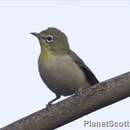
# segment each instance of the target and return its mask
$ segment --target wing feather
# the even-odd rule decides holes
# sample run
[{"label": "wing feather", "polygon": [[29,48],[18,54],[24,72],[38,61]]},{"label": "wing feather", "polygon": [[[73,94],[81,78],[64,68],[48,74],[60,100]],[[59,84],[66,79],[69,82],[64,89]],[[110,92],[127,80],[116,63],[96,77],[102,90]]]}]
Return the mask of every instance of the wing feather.
[{"label": "wing feather", "polygon": [[68,54],[70,55],[77,65],[81,68],[84,73],[86,77],[86,80],[90,82],[91,86],[92,85],[99,83],[98,79],[97,79],[93,73],[85,64],[78,56],[78,55],[74,53],[74,52],[70,50]]}]

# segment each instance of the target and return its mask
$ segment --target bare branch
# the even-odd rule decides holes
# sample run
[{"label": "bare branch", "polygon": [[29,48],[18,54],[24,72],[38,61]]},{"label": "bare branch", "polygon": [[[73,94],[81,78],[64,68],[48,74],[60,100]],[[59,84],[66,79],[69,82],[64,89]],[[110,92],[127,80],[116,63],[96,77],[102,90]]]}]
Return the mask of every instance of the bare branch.
[{"label": "bare branch", "polygon": [[43,109],[28,116],[9,125],[5,127],[0,129],[1,130],[52,130],[56,128],[64,125],[70,122],[87,114],[97,110],[113,103],[130,96],[130,72],[124,74],[109,80],[103,82],[93,86],[90,88],[84,89],[81,91],[80,91],[78,95],[74,95],[64,100],[53,105],[48,109]]}]

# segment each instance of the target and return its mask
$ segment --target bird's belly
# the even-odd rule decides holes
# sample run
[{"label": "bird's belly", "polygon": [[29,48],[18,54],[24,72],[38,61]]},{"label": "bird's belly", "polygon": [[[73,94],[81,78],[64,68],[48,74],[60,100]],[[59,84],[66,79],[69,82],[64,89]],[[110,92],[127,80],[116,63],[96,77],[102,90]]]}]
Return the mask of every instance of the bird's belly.
[{"label": "bird's belly", "polygon": [[67,56],[63,56],[65,57],[56,57],[53,59],[45,62],[44,60],[41,65],[41,63],[39,63],[39,71],[42,78],[45,83],[48,87],[50,89],[57,94],[64,95],[70,95],[74,93],[75,91],[81,87],[85,87],[87,85],[86,82],[85,76],[84,74],[78,66],[72,61],[71,57]]}]

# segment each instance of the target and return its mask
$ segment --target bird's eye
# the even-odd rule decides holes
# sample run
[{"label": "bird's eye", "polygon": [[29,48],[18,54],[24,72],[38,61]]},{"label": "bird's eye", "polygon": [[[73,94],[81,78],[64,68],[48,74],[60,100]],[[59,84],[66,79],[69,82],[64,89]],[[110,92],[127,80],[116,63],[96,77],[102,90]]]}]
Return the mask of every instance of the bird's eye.
[{"label": "bird's eye", "polygon": [[46,41],[49,43],[53,42],[54,40],[52,35],[48,35],[46,38]]}]

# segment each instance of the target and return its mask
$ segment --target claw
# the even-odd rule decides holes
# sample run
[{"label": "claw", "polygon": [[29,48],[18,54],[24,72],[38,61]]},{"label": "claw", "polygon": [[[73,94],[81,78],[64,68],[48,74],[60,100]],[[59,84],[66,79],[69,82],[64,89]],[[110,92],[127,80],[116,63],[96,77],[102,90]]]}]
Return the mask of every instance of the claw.
[{"label": "claw", "polygon": [[49,102],[48,103],[46,106],[47,109],[51,107],[53,102],[60,98],[62,96],[60,95],[56,95],[56,98],[55,98]]}]

